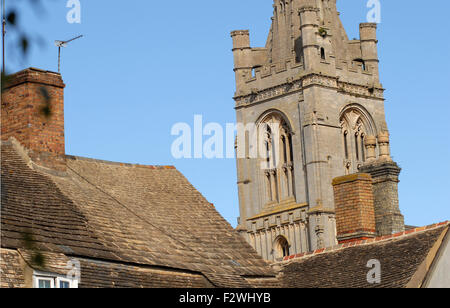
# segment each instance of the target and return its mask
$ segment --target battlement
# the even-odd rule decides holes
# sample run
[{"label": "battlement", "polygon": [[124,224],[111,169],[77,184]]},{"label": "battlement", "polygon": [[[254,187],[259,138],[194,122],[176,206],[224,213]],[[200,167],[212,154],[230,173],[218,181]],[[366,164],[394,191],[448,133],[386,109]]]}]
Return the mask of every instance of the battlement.
[{"label": "battlement", "polygon": [[[241,74],[244,81],[237,90],[236,95],[239,96],[254,94],[263,90],[284,84],[292,84],[300,76],[305,74],[306,72],[302,63],[298,63],[295,58],[292,58],[281,62],[266,64],[258,67],[242,69]],[[320,61],[318,73],[336,77],[341,81],[364,86],[375,86],[382,87],[375,80],[376,72],[371,67],[360,61],[338,60],[334,62],[329,62],[325,61]]]},{"label": "battlement", "polygon": [[340,59],[336,61],[336,76],[342,81],[348,82],[356,84],[380,86],[378,82],[378,71],[371,66],[362,61],[349,61]]},{"label": "battlement", "polygon": [[294,76],[298,74],[303,71],[303,67],[302,63],[297,63],[294,58],[292,58],[285,61],[263,65],[259,67],[254,68],[247,77],[245,81],[247,85],[251,85],[256,83],[259,81],[263,81],[267,80],[268,83],[267,86],[272,86],[273,80],[276,83],[289,83],[289,80],[292,80]]},{"label": "battlement", "polygon": [[[290,8],[274,6],[273,22],[265,48],[251,48],[249,30],[237,30],[230,33],[233,40],[233,48],[236,78],[236,91],[238,95],[242,95],[271,88],[281,84],[288,84],[300,74],[311,73],[317,73],[335,77],[345,82],[361,85],[369,85],[381,87],[379,83],[379,63],[377,49],[377,23],[361,23],[359,27],[360,36],[358,40],[349,40],[340,20],[334,4],[330,7],[331,11],[324,10],[317,5],[316,1],[303,0],[290,3]],[[298,18],[288,19],[287,11],[298,12]]]}]

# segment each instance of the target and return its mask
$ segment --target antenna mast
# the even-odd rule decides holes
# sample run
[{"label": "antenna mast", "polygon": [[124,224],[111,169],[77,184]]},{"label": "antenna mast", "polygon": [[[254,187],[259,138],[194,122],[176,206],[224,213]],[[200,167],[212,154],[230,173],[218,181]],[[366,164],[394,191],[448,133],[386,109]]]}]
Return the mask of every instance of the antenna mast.
[{"label": "antenna mast", "polygon": [[81,35],[79,36],[74,38],[66,41],[62,41],[56,40],[55,42],[55,46],[58,47],[58,73],[60,73],[60,69],[61,55],[61,47],[67,47],[67,44],[75,40],[83,37],[83,35]]},{"label": "antenna mast", "polygon": [[5,50],[5,45],[6,27],[6,0],[2,0],[2,71],[4,75],[5,73],[5,57],[6,59]]}]

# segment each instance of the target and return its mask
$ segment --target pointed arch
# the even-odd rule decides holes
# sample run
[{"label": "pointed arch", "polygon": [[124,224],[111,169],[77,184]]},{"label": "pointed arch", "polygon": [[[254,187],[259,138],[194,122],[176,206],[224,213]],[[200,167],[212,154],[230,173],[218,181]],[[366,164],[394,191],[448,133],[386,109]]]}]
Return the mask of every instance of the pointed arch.
[{"label": "pointed arch", "polygon": [[285,236],[281,235],[279,235],[275,240],[273,243],[273,251],[275,254],[275,259],[279,259],[290,256],[290,248],[291,246],[288,240]]},{"label": "pointed arch", "polygon": [[368,131],[367,133],[371,135],[376,135],[377,133],[377,128],[373,119],[369,112],[362,105],[354,103],[350,103],[352,104],[349,104],[343,108],[340,114],[340,118],[341,120],[345,118],[349,121],[350,119],[349,117],[352,111],[356,114],[358,115],[365,127]]},{"label": "pointed arch", "polygon": [[366,136],[377,136],[377,129],[374,120],[368,111],[362,106],[358,104],[349,104],[343,108],[340,114],[340,120],[342,131],[342,136],[344,152],[345,162],[344,162],[346,174],[357,172],[359,168],[366,161],[365,140]]},{"label": "pointed arch", "polygon": [[294,153],[292,138],[293,132],[291,124],[285,114],[278,110],[273,109],[267,111],[261,115],[257,121],[258,133],[258,143],[262,160],[261,167],[261,181],[266,192],[265,197],[267,203],[276,204],[284,200],[295,198],[294,163],[293,153]]}]

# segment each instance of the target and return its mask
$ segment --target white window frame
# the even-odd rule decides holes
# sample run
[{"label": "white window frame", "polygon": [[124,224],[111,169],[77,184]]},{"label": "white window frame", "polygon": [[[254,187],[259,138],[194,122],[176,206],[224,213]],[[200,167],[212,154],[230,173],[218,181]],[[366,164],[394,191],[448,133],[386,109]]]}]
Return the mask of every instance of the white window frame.
[{"label": "white window frame", "polygon": [[69,288],[78,288],[78,281],[75,279],[71,279],[63,277],[57,277],[56,280],[56,288],[60,288],[60,282],[68,282],[69,284]]},{"label": "white window frame", "polygon": [[50,288],[55,288],[55,280],[53,278],[46,276],[34,276],[33,279],[34,283],[33,287],[35,288],[39,288],[39,281],[50,281]]},{"label": "white window frame", "polygon": [[67,278],[67,277],[61,275],[36,271],[35,271],[33,275],[33,288],[39,288],[39,281],[41,280],[50,281],[50,288],[60,288],[60,282],[68,282],[69,284],[69,288],[78,288],[78,280],[76,279]]}]

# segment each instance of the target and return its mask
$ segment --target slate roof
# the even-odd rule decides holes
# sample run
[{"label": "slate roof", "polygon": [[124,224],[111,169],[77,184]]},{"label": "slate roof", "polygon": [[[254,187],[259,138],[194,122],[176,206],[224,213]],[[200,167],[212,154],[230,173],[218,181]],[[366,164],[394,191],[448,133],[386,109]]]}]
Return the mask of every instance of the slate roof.
[{"label": "slate roof", "polygon": [[[287,288],[393,288],[420,287],[429,269],[444,236],[448,236],[449,222],[418,228],[397,234],[374,239],[346,244],[327,249],[316,250],[310,253],[287,257],[279,266],[281,266],[279,278],[283,286]],[[367,280],[367,275],[371,268],[367,267],[369,260],[379,260],[381,267],[381,284],[370,284]]]},{"label": "slate roof", "polygon": [[29,245],[24,240],[24,234],[31,234],[34,248],[47,253],[82,259],[81,286],[128,286],[132,285],[154,287],[169,285],[235,287],[249,287],[254,282],[259,286],[276,286],[275,273],[268,265],[222,217],[208,201],[173,167],[138,166],[67,156],[67,174],[57,174],[38,167],[31,162],[23,149],[13,140],[2,142],[1,233],[2,252],[17,249],[24,259]]}]

